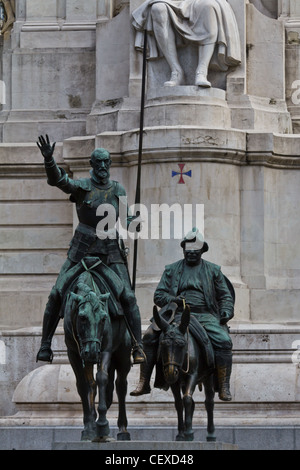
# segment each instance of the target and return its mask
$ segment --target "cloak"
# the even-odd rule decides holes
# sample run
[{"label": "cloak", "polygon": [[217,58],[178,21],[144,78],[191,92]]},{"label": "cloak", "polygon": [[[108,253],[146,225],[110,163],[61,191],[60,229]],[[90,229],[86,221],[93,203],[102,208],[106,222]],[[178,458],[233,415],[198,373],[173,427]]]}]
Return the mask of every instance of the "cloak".
[{"label": "cloak", "polygon": [[[134,10],[132,14],[133,20],[133,25],[136,30],[135,46],[138,50],[142,50],[144,41],[143,32],[146,29],[148,33],[148,59],[153,59],[163,55],[161,54],[153,30],[153,21],[150,12],[152,5],[156,3],[164,3],[167,7],[168,12],[171,22],[176,33],[176,41],[178,46],[185,45],[190,43],[198,46],[209,44],[216,42],[215,54],[211,62],[211,68],[227,71],[229,66],[236,66],[240,64],[241,60],[241,51],[240,40],[237,22],[231,6],[226,0],[184,0],[180,1],[164,0],[146,0],[141,6]],[[214,40],[217,34],[217,41]]]}]

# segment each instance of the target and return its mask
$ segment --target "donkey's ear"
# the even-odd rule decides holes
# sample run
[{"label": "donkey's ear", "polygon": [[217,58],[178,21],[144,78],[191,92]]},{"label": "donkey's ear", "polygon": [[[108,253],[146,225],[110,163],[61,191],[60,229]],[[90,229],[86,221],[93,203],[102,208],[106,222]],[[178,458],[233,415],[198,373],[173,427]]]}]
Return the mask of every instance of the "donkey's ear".
[{"label": "donkey's ear", "polygon": [[73,292],[71,292],[70,295],[71,300],[78,303],[81,299],[81,297]]},{"label": "donkey's ear", "polygon": [[181,321],[179,327],[179,329],[183,335],[186,331],[190,321],[190,307],[187,303],[181,317]]},{"label": "donkey's ear", "polygon": [[165,331],[169,326],[168,322],[159,314],[158,310],[156,305],[154,305],[153,310],[153,314],[156,325],[163,331]]},{"label": "donkey's ear", "polygon": [[104,301],[108,299],[110,297],[110,293],[108,292],[109,293],[101,294],[99,296],[100,300]]}]

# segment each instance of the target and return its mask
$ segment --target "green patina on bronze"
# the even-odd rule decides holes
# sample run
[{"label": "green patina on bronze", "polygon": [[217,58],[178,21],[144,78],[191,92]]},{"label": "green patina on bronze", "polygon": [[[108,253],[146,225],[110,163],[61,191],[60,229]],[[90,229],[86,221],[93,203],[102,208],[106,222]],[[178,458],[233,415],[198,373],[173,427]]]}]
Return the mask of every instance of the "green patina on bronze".
[{"label": "green patina on bronze", "polygon": [[[235,294],[232,284],[221,271],[220,266],[202,259],[202,254],[208,251],[209,247],[197,229],[193,229],[184,239],[181,244],[185,258],[166,266],[154,295],[154,303],[163,309],[161,314],[167,321],[171,322],[175,315],[173,305],[178,306],[177,313],[182,312],[185,304],[189,305],[192,319],[191,326],[196,337],[201,345],[204,356],[209,368],[214,362],[216,375],[216,388],[219,392],[219,399],[229,402],[232,398],[229,388],[232,365],[232,344],[227,323],[234,315]],[[136,396],[151,392],[149,382],[156,360],[159,349],[160,330],[153,321],[143,336],[143,343],[144,351],[147,357],[147,363],[141,365],[140,382],[131,395]],[[158,376],[155,385],[159,388],[164,388],[164,384]]]},{"label": "green patina on bronze", "polygon": [[[99,148],[94,150],[90,159],[91,170],[89,177],[76,180],[72,179],[62,168],[58,167],[53,157],[55,147],[55,143],[51,145],[48,135],[40,136],[37,144],[45,160],[45,168],[49,185],[55,186],[64,192],[70,195],[70,199],[76,206],[79,223],[71,240],[67,258],[60,271],[56,283],[52,289],[44,312],[43,327],[41,347],[37,356],[37,360],[46,361],[52,361],[53,354],[51,348],[52,338],[60,318],[64,292],[68,286],[70,279],[70,271],[78,265],[84,257],[89,256],[97,257],[118,276],[123,288],[118,299],[128,325],[132,338],[134,363],[145,361],[141,345],[141,322],[139,310],[134,293],[131,287],[125,252],[117,236],[112,239],[108,237],[98,238],[96,228],[103,216],[97,216],[97,209],[103,204],[107,204],[114,208],[117,221],[119,214],[119,196],[126,196],[125,190],[120,183],[110,180],[110,172],[111,160],[109,152],[105,149]],[[127,221],[127,227],[132,219],[128,214]],[[110,274],[106,273],[109,283]]]}]

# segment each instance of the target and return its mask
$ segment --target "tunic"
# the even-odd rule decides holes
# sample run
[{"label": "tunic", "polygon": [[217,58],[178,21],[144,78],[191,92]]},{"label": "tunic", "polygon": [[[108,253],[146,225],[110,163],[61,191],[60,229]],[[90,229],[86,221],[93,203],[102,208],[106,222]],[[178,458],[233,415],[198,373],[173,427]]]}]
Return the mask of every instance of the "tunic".
[{"label": "tunic", "polygon": [[[165,306],[177,296],[184,296],[187,303],[191,302],[191,312],[205,329],[212,343],[214,349],[232,349],[232,344],[227,325],[220,325],[221,312],[226,312],[231,319],[234,314],[234,300],[219,266],[202,259],[198,266],[188,266],[184,260],[180,260],[170,265],[167,265],[155,292],[154,297],[154,302],[160,307]],[[198,312],[193,311],[193,306]]]},{"label": "tunic", "polygon": [[223,71],[227,71],[229,66],[236,66],[240,64],[241,60],[241,51],[238,27],[234,13],[229,3],[225,0],[185,0],[181,1],[163,0],[147,0],[132,13],[133,21],[133,25],[136,30],[135,48],[139,49],[143,49],[143,32],[146,28],[148,32],[148,59],[158,58],[161,54],[153,30],[153,21],[150,12],[152,5],[156,3],[163,3],[166,5],[171,22],[176,33],[176,40],[178,45],[183,45],[189,43],[196,45],[205,45],[213,43],[217,45],[215,53],[210,66]]}]

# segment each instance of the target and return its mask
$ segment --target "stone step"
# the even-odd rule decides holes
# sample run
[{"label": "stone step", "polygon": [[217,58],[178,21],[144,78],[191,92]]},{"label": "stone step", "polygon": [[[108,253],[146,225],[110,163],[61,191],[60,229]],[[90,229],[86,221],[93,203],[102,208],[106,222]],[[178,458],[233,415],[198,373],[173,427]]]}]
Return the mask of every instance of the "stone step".
[{"label": "stone step", "polygon": [[[272,450],[300,450],[300,426],[218,426],[216,430],[217,442],[206,443],[206,430],[204,426],[194,426],[194,442],[176,442],[175,437],[177,433],[176,426],[140,426],[130,427],[131,441],[119,441],[103,443],[80,442],[82,426],[1,426],[0,431],[0,450],[7,450],[84,450],[109,450],[113,449],[130,451],[134,449],[147,450],[170,450],[175,449],[183,451],[187,448],[191,451],[195,449],[228,450]],[[117,427],[111,427],[111,437],[117,440]]]},{"label": "stone step", "polygon": [[166,442],[158,441],[115,441],[103,443],[91,442],[83,442],[72,442],[62,443],[54,442],[52,448],[54,450],[79,450],[83,451],[90,450],[113,451],[142,451],[147,450],[160,451],[164,450],[173,451],[183,451],[187,452],[203,450],[239,450],[237,445],[220,442],[188,442],[164,441]]}]

